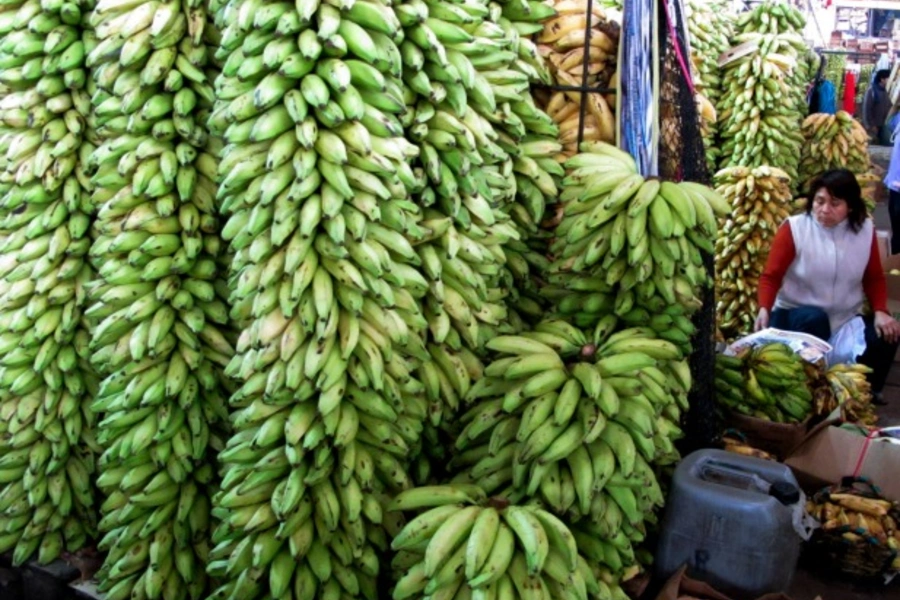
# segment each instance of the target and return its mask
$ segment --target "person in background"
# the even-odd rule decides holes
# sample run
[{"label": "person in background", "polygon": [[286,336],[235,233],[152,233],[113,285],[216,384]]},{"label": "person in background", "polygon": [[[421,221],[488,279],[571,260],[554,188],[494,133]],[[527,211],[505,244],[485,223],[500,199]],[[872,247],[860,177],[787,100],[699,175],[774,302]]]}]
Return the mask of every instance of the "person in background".
[{"label": "person in background", "polygon": [[891,124],[893,131],[893,146],[889,164],[884,180],[884,184],[888,188],[889,194],[888,207],[891,225],[891,235],[890,250],[891,254],[900,254],[900,113],[896,113],[891,120]]},{"label": "person in background", "polygon": [[820,65],[814,81],[809,92],[808,100],[809,108],[809,114],[822,113],[833,114],[837,111],[836,100],[836,91],[833,83],[824,77],[824,73],[827,63],[827,58],[823,55],[820,59]]},{"label": "person in background", "polygon": [[889,145],[890,132],[885,124],[891,107],[891,102],[886,87],[891,72],[887,70],[877,70],[873,76],[873,81],[866,93],[863,103],[862,122],[874,142],[883,145]]},{"label": "person in background", "polygon": [[858,361],[874,369],[869,377],[876,403],[883,403],[881,393],[900,341],[900,324],[888,313],[886,280],[881,264],[874,227],[861,196],[860,186],[852,172],[843,169],[824,172],[811,184],[805,213],[788,218],[776,233],[758,289],[759,313],[754,327],[757,331],[768,327],[810,334],[826,341],[846,323],[861,313],[865,299],[869,301],[874,314],[864,316],[866,349]]}]

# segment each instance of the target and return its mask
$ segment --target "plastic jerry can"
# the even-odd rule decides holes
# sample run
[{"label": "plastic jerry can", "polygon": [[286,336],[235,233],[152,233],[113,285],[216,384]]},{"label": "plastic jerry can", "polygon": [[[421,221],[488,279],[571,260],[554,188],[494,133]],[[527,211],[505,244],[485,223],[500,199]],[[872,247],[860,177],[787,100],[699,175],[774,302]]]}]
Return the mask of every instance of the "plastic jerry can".
[{"label": "plastic jerry can", "polygon": [[751,600],[766,593],[784,591],[789,587],[798,561],[802,539],[795,526],[803,514],[799,487],[790,469],[782,464],[718,450],[702,450],[689,455],[676,468],[663,520],[656,560],[656,574],[666,579],[687,563],[689,577],[708,583],[721,592],[738,600]]}]

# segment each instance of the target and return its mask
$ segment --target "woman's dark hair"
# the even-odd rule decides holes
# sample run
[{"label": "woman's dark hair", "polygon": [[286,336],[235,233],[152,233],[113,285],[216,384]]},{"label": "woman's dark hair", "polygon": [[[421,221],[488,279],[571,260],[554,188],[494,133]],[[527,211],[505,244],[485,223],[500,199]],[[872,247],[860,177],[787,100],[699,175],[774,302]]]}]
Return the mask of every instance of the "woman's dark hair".
[{"label": "woman's dark hair", "polygon": [[832,197],[845,201],[848,206],[848,222],[850,227],[854,232],[858,232],[868,216],[867,208],[862,198],[860,186],[855,176],[851,171],[844,169],[835,169],[820,174],[809,186],[806,214],[811,214],[816,193],[823,188],[827,189]]}]

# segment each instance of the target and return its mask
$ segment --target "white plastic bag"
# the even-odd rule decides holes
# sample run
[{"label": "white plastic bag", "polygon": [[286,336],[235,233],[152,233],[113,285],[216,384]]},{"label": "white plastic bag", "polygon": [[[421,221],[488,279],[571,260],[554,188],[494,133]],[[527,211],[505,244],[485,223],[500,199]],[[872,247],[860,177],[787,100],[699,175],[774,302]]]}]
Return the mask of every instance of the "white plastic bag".
[{"label": "white plastic bag", "polygon": [[865,324],[862,317],[857,316],[844,324],[834,333],[829,341],[832,349],[826,356],[826,360],[829,365],[848,363],[855,363],[858,357],[863,354],[866,348],[865,333]]}]

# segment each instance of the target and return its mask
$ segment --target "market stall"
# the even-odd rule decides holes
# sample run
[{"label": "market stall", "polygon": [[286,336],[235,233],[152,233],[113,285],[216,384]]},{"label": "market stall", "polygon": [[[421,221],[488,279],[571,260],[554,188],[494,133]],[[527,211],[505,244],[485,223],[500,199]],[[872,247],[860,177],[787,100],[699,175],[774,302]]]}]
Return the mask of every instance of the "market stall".
[{"label": "market stall", "polygon": [[[0,7],[0,562],[1,595],[56,599],[88,592],[105,600],[460,599],[513,598],[599,600],[645,597],[678,598],[695,593],[740,598],[787,590],[801,552],[819,552],[850,576],[883,576],[900,568],[895,489],[884,481],[896,457],[878,429],[866,367],[827,354],[829,345],[768,330],[753,338],[758,282],[777,228],[794,212],[818,171],[845,167],[861,184],[874,185],[863,133],[850,114],[807,115],[806,89],[816,75],[801,10],[768,0],[736,13],[727,2],[556,0],[205,2],[12,0]],[[696,531],[724,531],[723,513],[759,533],[720,551]],[[856,464],[828,460],[830,451],[860,447]],[[36,591],[41,577],[79,581]],[[756,555],[757,561],[728,566],[740,554]],[[884,560],[862,570],[859,556]]]}]

